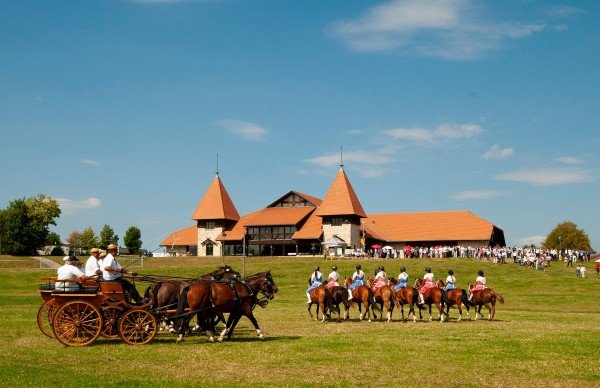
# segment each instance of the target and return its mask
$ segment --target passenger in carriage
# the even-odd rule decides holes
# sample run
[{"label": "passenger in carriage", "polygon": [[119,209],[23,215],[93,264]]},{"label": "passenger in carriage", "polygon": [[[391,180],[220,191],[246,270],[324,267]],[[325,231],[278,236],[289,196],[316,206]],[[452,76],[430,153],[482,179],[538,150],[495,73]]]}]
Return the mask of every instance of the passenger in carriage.
[{"label": "passenger in carriage", "polygon": [[85,269],[85,275],[89,277],[95,278],[97,279],[102,273],[100,266],[101,261],[99,258],[100,252],[98,248],[92,248],[90,251],[90,256],[86,262]]},{"label": "passenger in carriage", "polygon": [[348,286],[349,297],[348,300],[352,300],[352,290],[362,285],[364,285],[365,274],[361,269],[361,265],[359,264],[355,266],[356,270],[353,275],[352,278],[353,283]]},{"label": "passenger in carriage", "polygon": [[446,281],[446,285],[444,289],[444,291],[448,292],[449,291],[455,289],[456,277],[455,279],[454,273],[452,269],[451,268],[448,272],[448,275]]},{"label": "passenger in carriage", "polygon": [[408,275],[404,266],[400,268],[400,273],[398,276],[398,282],[396,286],[394,288],[395,291],[398,291],[403,288],[407,287],[408,279]]},{"label": "passenger in carriage", "polygon": [[335,265],[333,266],[332,267],[332,272],[329,274],[328,279],[328,283],[326,287],[329,289],[339,285],[338,280],[339,282],[339,275],[337,271],[337,266]]},{"label": "passenger in carriage", "polygon": [[425,269],[425,274],[423,278],[424,282],[423,286],[420,288],[419,293],[419,299],[418,304],[423,304],[425,303],[424,298],[424,293],[431,289],[435,287],[434,281],[435,277],[430,268],[428,267],[426,268]]},{"label": "passenger in carriage", "polygon": [[478,276],[476,279],[474,287],[471,288],[470,293],[468,300],[471,301],[474,293],[484,290],[486,287],[486,279],[482,270],[478,270]]},{"label": "passenger in carriage", "polygon": [[81,287],[77,284],[88,278],[79,268],[80,264],[79,260],[74,256],[69,256],[65,262],[66,263],[57,270],[57,281],[55,284],[55,291],[78,291]]},{"label": "passenger in carriage", "polygon": [[114,255],[118,255],[116,244],[110,244],[107,249],[108,253],[102,261],[102,276],[104,281],[117,281],[121,283],[124,289],[134,300],[136,304],[142,304],[142,299],[139,293],[133,284],[127,280],[123,278],[123,274],[128,272],[115,260]]},{"label": "passenger in carriage", "polygon": [[310,291],[322,285],[323,283],[323,275],[320,271],[320,267],[316,266],[313,273],[312,273],[310,278],[309,279],[309,286],[306,291],[307,299],[308,297],[307,303],[311,304]]}]

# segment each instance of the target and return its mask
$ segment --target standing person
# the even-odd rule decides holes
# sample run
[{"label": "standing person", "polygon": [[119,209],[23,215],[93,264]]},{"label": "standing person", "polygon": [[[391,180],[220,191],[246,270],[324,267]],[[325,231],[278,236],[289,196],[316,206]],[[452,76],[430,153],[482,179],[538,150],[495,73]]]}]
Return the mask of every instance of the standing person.
[{"label": "standing person", "polygon": [[337,266],[335,265],[333,266],[332,267],[332,272],[329,274],[327,288],[330,289],[336,286],[339,286],[338,279],[339,281],[339,275],[337,271]]},{"label": "standing person", "polygon": [[134,285],[130,282],[123,278],[123,274],[128,272],[115,260],[114,255],[118,255],[117,246],[114,244],[110,244],[107,249],[108,253],[102,261],[102,276],[104,281],[118,281],[122,284],[123,288],[134,300],[136,304],[141,304],[142,299]]},{"label": "standing person", "polygon": [[444,289],[444,291],[448,292],[449,291],[455,289],[456,277],[455,279],[454,273],[452,269],[451,268],[448,272],[448,275],[446,281],[446,285]]},{"label": "standing person", "polygon": [[486,279],[482,270],[479,270],[478,273],[478,277],[477,277],[475,282],[475,286],[471,288],[469,297],[469,301],[471,301],[474,293],[484,290],[486,287]]},{"label": "standing person", "polygon": [[352,278],[353,283],[348,286],[349,296],[348,300],[352,300],[352,290],[364,284],[365,273],[361,270],[361,265],[359,264],[355,266],[356,270],[353,275]]},{"label": "standing person", "polygon": [[80,264],[79,260],[74,256],[68,256],[66,260],[62,260],[66,263],[57,270],[57,281],[55,284],[55,291],[76,291],[80,289],[79,285],[76,283],[82,281],[88,278],[79,268]]},{"label": "standing person", "polygon": [[395,291],[398,291],[403,288],[407,287],[408,281],[408,277],[409,277],[404,266],[402,266],[400,270],[400,272],[398,276],[398,283],[394,288]]},{"label": "standing person", "polygon": [[98,248],[92,248],[90,251],[90,256],[86,262],[85,269],[85,275],[89,277],[93,277],[98,278],[98,276],[102,274],[100,267],[100,263],[99,258],[100,252]]},{"label": "standing person", "polygon": [[426,268],[425,269],[425,274],[423,278],[424,282],[423,286],[419,289],[419,300],[418,304],[423,304],[425,303],[424,298],[424,294],[429,290],[435,287],[434,280],[435,279],[434,275],[429,267],[428,267]]},{"label": "standing person", "polygon": [[307,303],[311,304],[310,291],[322,285],[323,283],[323,275],[320,271],[320,267],[316,266],[313,273],[312,273],[310,278],[309,279],[309,286],[306,291],[307,299]]}]

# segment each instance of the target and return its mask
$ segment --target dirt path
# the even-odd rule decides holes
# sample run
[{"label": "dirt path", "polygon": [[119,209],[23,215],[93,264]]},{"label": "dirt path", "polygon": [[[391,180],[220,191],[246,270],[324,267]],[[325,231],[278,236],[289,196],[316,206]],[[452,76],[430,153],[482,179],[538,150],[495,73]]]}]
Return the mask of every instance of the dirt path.
[{"label": "dirt path", "polygon": [[37,260],[40,264],[41,269],[42,268],[55,269],[61,268],[59,264],[49,259],[41,257],[31,257],[32,259]]}]

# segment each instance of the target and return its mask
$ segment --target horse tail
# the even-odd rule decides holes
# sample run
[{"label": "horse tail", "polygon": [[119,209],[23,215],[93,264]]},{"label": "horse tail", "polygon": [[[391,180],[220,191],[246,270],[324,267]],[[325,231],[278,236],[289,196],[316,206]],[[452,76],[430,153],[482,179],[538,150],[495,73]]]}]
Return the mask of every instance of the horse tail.
[{"label": "horse tail", "polygon": [[390,287],[391,291],[392,297],[393,302],[396,308],[400,308],[400,303],[395,290],[394,287]]},{"label": "horse tail", "polygon": [[496,297],[498,301],[502,304],[506,303],[505,302],[504,299],[500,294],[495,291],[492,290],[492,292]]},{"label": "horse tail", "polygon": [[448,297],[447,292],[442,289],[442,301],[443,305],[450,306],[451,302],[449,298]]},{"label": "horse tail", "polygon": [[[333,314],[334,310],[334,307],[333,298],[330,292],[329,291],[325,291],[325,295],[324,300],[326,306],[329,311],[329,314]],[[339,310],[339,305],[338,308]]]},{"label": "horse tail", "polygon": [[180,293],[178,302],[176,315],[179,316],[179,333],[184,333],[185,329],[186,316],[183,316],[186,307],[188,303],[187,300],[187,296],[190,286],[187,286],[182,289]]},{"label": "horse tail", "polygon": [[368,298],[369,304],[379,311],[382,312],[382,309],[379,308],[375,300],[373,291],[370,288],[368,291]]},{"label": "horse tail", "polygon": [[468,299],[468,294],[466,290],[465,289],[461,289],[461,301],[464,306],[468,309],[472,304]]}]

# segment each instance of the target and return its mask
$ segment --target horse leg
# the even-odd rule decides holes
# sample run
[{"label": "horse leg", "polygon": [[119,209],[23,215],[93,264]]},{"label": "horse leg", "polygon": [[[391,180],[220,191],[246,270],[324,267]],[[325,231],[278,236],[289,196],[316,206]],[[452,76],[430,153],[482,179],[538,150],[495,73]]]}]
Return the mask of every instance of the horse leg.
[{"label": "horse leg", "polygon": [[444,315],[443,304],[440,302],[436,302],[436,306],[438,309],[439,314],[439,318],[440,322],[444,322]]},{"label": "horse leg", "polygon": [[432,305],[431,303],[428,305],[429,309],[429,321],[432,321]]},{"label": "horse leg", "polygon": [[264,340],[265,338],[257,322],[257,321],[252,312],[252,310],[249,306],[245,309],[248,310],[243,314],[251,321],[254,326],[256,330],[257,335],[260,340]]},{"label": "horse leg", "polygon": [[223,342],[225,335],[229,333],[233,326],[236,321],[239,320],[238,316],[239,315],[234,313],[230,313],[224,329],[220,334],[221,335],[217,338],[218,342]]},{"label": "horse leg", "polygon": [[[313,304],[313,302],[312,302],[308,304],[308,311],[311,318],[313,317],[313,315],[311,311],[311,308]],[[317,306],[317,312],[318,310],[318,304]],[[317,313],[318,315],[318,312]]]},{"label": "horse leg", "polygon": [[[363,303],[358,303],[359,315],[359,321],[362,321],[363,317],[362,309],[363,305]],[[367,308],[368,310],[368,307]]]}]

